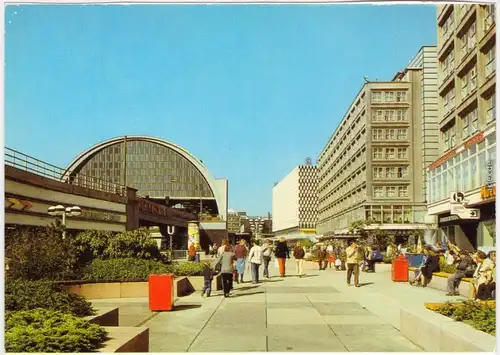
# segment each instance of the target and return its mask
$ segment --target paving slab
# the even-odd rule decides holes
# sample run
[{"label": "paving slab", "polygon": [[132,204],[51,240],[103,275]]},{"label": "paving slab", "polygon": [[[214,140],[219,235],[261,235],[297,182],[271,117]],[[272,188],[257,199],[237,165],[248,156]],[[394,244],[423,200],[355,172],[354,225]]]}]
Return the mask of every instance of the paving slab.
[{"label": "paving slab", "polygon": [[372,324],[376,325],[383,324],[387,324],[383,319],[377,316],[372,314],[361,315],[332,315],[322,316],[327,324],[350,324],[355,325]]},{"label": "paving slab", "polygon": [[301,307],[302,308],[297,308],[292,311],[286,308],[267,308],[267,324],[282,325],[326,325],[325,321],[321,315],[313,308]]},{"label": "paving slab", "polygon": [[310,302],[307,297],[303,294],[297,293],[267,293],[266,291],[266,302],[269,303],[277,302],[280,303],[285,301],[286,302],[306,303],[310,303]]},{"label": "paving slab", "polygon": [[334,335],[329,327],[325,325],[274,325],[270,324],[267,331],[268,339],[268,351],[273,352],[342,352],[347,350],[339,339]]},{"label": "paving slab", "polygon": [[267,350],[267,340],[266,336],[249,336],[244,334],[237,336],[227,336],[224,334],[219,334],[218,336],[206,335],[207,336],[202,335],[197,338],[188,350],[190,352],[262,352]]},{"label": "paving slab", "polygon": [[362,315],[360,316],[369,315],[373,314],[367,310],[358,303],[354,302],[316,302],[312,304],[317,311],[323,316],[349,315]]}]

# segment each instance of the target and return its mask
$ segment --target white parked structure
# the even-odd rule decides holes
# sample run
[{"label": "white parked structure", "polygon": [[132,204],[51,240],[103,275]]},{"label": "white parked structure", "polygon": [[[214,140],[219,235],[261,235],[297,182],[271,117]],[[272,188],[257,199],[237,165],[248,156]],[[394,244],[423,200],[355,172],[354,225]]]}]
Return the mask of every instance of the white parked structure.
[{"label": "white parked structure", "polygon": [[290,240],[304,238],[308,236],[312,236],[316,234],[317,213],[317,171],[315,166],[311,165],[300,165],[295,168],[282,180],[274,186],[272,196],[273,232],[277,238],[284,237]]}]

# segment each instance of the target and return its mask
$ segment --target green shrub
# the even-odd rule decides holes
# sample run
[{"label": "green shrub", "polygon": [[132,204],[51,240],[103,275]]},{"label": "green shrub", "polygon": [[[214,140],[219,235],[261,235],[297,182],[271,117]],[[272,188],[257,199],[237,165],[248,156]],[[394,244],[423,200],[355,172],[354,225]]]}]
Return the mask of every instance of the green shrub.
[{"label": "green shrub", "polygon": [[127,258],[131,258],[133,257],[141,259],[161,261],[164,257],[160,252],[160,251],[155,240],[151,238],[151,234],[145,229],[138,229],[136,230],[119,233],[109,240],[109,244],[106,253],[110,259]]},{"label": "green shrub", "polygon": [[6,311],[15,311],[28,310],[37,308],[41,308],[60,311],[73,314],[79,316],[88,316],[94,313],[90,303],[86,301],[83,297],[68,292],[62,286],[50,281],[30,281],[18,279],[19,280],[8,280],[5,284],[5,307]]},{"label": "green shrub", "polygon": [[456,265],[448,265],[445,261],[441,260],[440,263],[440,271],[444,273],[454,274],[456,271]]},{"label": "green shrub", "polygon": [[443,315],[451,318],[457,321],[461,321],[479,330],[495,336],[496,330],[496,307],[484,303],[480,303],[470,300],[462,302],[460,305],[455,305],[449,302],[440,307],[436,312]]},{"label": "green shrub", "polygon": [[96,259],[85,269],[83,279],[93,281],[146,281],[149,274],[154,274],[173,273],[173,265],[167,265],[158,261],[133,258],[122,258],[120,259],[110,259],[108,260]]},{"label": "green shrub", "polygon": [[6,313],[5,334],[5,348],[6,352],[24,353],[54,353],[52,352],[70,353],[89,352],[97,350],[106,339],[107,335],[105,330],[98,325],[92,324],[82,318],[69,314],[63,312],[38,308],[37,309]]},{"label": "green shrub", "polygon": [[100,258],[106,258],[110,241],[115,233],[105,231],[87,230],[79,233],[72,239],[71,243],[74,245],[78,260],[79,265],[84,265],[90,263],[93,259]]},{"label": "green shrub", "polygon": [[210,261],[206,261],[204,262],[197,263],[191,262],[184,262],[176,264],[175,265],[173,271],[176,276],[201,276],[205,267],[205,265],[211,265]]},{"label": "green shrub", "polygon": [[50,279],[54,280],[61,279],[66,279],[74,277],[74,273],[75,253],[69,241],[70,238],[62,239],[62,228],[56,224],[55,226],[44,228],[23,227],[15,229],[6,233],[5,242],[5,250],[6,256],[9,260],[7,278],[19,278],[30,280]]}]

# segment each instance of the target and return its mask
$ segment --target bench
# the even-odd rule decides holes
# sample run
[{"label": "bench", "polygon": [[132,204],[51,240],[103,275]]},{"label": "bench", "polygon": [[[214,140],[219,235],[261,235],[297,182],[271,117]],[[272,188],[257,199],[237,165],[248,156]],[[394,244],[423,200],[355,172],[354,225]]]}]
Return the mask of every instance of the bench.
[{"label": "bench", "polygon": [[[447,293],[447,283],[448,279],[452,274],[447,273],[443,272],[434,272],[432,280],[427,287],[440,290]],[[463,277],[458,290],[461,296],[468,298],[470,297],[470,284],[473,278],[467,278]],[[414,278],[414,273],[409,273],[409,281],[412,281]],[[418,267],[409,267],[408,270],[413,271],[418,270]]]}]

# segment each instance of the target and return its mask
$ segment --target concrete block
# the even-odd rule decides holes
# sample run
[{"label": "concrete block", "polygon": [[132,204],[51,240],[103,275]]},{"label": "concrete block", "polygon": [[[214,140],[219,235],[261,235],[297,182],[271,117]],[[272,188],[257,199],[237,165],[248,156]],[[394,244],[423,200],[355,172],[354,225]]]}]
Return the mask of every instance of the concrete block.
[{"label": "concrete block", "polygon": [[149,282],[121,282],[120,285],[120,298],[132,298],[149,297]]},{"label": "concrete block", "polygon": [[119,326],[119,307],[101,307],[97,309],[97,314],[92,316],[85,317],[85,319],[94,324],[102,326],[111,326],[115,327]]},{"label": "concrete block", "polygon": [[426,309],[413,310],[405,309],[401,309],[400,316],[400,331],[403,336],[421,348],[428,352],[439,352],[440,334],[441,324],[447,320],[440,315]]},{"label": "concrete block", "polygon": [[437,313],[426,309],[413,310],[401,309],[401,334],[427,352],[492,352],[496,345],[496,338],[490,335],[475,329],[468,325]]},{"label": "concrete block", "polygon": [[132,352],[149,352],[149,329],[144,327],[105,327],[105,329],[108,333],[109,339],[99,351],[103,353]]},{"label": "concrete block", "polygon": [[84,283],[80,284],[64,285],[64,286],[69,292],[77,294],[89,299],[121,298],[121,291],[120,282],[114,283]]},{"label": "concrete block", "polygon": [[174,294],[178,297],[182,297],[187,296],[196,291],[195,290],[195,289],[188,278],[189,277],[179,277],[174,280],[175,285],[174,290]]}]

